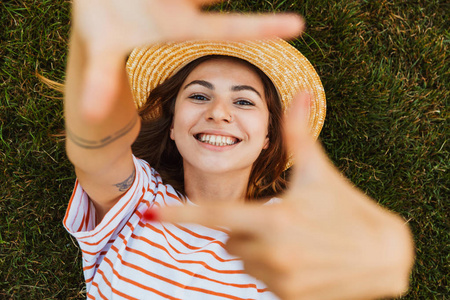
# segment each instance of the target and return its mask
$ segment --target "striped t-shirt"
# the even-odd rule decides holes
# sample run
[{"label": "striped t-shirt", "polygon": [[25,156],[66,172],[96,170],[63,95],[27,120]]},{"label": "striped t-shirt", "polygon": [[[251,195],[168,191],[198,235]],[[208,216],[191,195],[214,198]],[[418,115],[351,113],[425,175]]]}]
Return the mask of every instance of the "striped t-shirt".
[{"label": "striped t-shirt", "polygon": [[163,184],[160,175],[144,161],[133,157],[136,171],[135,179],[132,186],[106,215],[100,223],[95,225],[95,208],[77,181],[63,223],[66,228],[77,240],[81,248],[83,260],[83,269],[86,282],[87,298],[94,299],[277,299],[275,295],[268,291],[264,284],[244,272],[242,261],[226,252],[224,244],[228,238],[227,230],[218,228],[211,228],[193,224],[173,224],[157,222],[145,222],[142,217],[144,212],[154,205],[158,207],[169,205],[194,205],[187,199],[180,199],[172,186]]}]

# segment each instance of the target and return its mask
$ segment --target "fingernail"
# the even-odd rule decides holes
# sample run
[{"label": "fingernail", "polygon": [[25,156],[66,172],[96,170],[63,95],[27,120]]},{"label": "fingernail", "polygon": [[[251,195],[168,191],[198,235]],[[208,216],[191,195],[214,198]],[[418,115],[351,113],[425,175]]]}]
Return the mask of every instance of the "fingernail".
[{"label": "fingernail", "polygon": [[144,212],[143,217],[144,221],[150,222],[154,221],[158,221],[159,217],[157,210],[153,208],[149,208]]}]

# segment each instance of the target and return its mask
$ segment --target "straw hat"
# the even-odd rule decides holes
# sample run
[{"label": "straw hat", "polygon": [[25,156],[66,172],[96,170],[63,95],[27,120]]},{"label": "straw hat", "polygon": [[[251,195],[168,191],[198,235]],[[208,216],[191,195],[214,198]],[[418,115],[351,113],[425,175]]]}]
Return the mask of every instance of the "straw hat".
[{"label": "straw hat", "polygon": [[[318,75],[308,60],[295,48],[281,39],[267,40],[237,42],[223,41],[191,41],[187,42],[155,44],[147,47],[137,48],[131,53],[127,62],[127,70],[136,106],[141,107],[147,99],[150,91],[169,78],[189,63],[201,57],[209,55],[220,55],[236,57],[244,60],[254,65],[264,72],[273,83],[281,100],[284,112],[288,109],[293,98],[299,91],[307,91],[311,97],[311,103],[309,121],[310,130],[312,135],[317,138],[323,126],[326,112],[326,100],[323,87]],[[293,160],[289,159],[286,169],[292,165]]]}]

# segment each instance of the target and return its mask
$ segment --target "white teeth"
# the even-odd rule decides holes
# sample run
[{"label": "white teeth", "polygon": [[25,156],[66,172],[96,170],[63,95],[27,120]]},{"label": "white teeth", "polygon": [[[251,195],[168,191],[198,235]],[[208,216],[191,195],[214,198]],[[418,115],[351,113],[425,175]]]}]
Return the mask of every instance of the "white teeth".
[{"label": "white teeth", "polygon": [[232,145],[236,143],[236,140],[233,138],[225,136],[212,135],[206,134],[201,134],[196,138],[202,142],[210,144],[216,146],[223,146]]}]

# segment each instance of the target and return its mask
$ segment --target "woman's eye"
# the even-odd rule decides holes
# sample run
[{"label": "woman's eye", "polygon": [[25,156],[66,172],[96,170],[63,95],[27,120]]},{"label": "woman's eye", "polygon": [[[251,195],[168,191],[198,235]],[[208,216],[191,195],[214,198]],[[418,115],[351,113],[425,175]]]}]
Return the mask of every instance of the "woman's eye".
[{"label": "woman's eye", "polygon": [[239,99],[241,100],[237,100],[235,103],[240,106],[253,106],[255,105],[251,102],[247,100]]},{"label": "woman's eye", "polygon": [[200,94],[195,94],[188,97],[195,100],[204,101],[208,100],[209,99],[205,96]]}]

